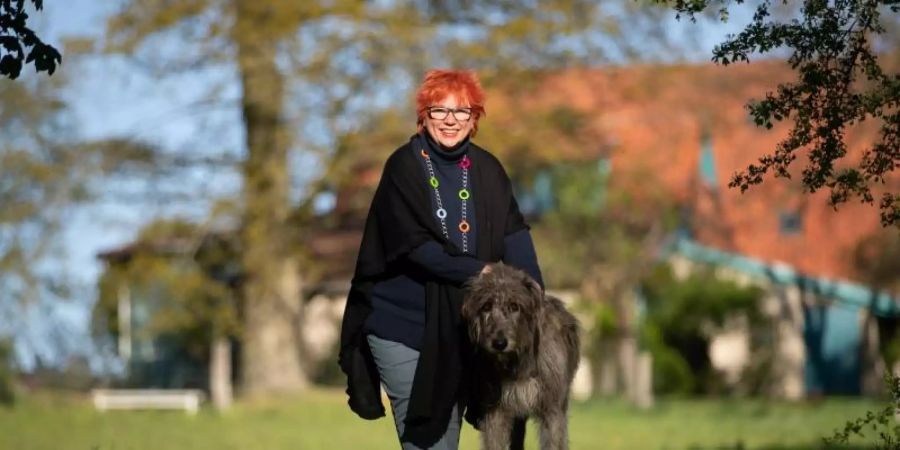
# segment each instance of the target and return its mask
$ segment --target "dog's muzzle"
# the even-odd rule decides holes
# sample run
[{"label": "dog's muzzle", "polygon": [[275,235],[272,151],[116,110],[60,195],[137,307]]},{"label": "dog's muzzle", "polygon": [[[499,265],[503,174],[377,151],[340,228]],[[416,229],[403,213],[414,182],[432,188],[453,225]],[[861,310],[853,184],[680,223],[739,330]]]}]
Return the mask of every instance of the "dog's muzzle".
[{"label": "dog's muzzle", "polygon": [[500,337],[494,338],[491,342],[492,349],[498,352],[502,352],[507,348],[508,344],[508,340],[504,337]]}]

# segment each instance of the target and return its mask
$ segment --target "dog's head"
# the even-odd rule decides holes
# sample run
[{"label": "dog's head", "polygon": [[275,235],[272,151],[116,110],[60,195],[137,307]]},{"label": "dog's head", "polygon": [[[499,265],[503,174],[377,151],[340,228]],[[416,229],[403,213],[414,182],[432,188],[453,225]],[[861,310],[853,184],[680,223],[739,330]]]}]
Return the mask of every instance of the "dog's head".
[{"label": "dog's head", "polygon": [[462,315],[467,324],[469,335],[473,343],[485,351],[496,355],[519,354],[530,349],[533,344],[543,300],[543,292],[538,283],[525,273],[510,266],[499,263],[490,265],[488,270],[470,281],[467,288],[462,310]]}]

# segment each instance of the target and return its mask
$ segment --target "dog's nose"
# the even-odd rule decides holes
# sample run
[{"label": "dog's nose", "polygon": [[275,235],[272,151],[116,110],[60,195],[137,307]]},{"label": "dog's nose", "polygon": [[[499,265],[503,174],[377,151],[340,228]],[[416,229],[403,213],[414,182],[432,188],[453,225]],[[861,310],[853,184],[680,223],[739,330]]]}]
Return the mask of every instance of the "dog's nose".
[{"label": "dog's nose", "polygon": [[508,342],[506,338],[500,337],[501,338],[496,338],[492,340],[492,348],[497,351],[503,351],[507,346]]}]

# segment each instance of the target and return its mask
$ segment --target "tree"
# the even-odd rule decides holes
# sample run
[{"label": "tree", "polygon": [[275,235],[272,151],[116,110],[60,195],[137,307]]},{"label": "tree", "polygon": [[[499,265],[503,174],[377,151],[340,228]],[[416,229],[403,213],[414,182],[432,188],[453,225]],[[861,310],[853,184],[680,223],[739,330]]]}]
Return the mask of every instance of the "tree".
[{"label": "tree", "polygon": [[[900,75],[897,71],[896,55],[890,53],[891,44],[884,35],[900,10],[897,0],[840,0],[836,1],[804,0],[797,17],[785,22],[775,18],[773,1],[765,0],[757,6],[751,22],[744,30],[715,47],[712,60],[721,65],[750,61],[752,53],[764,54],[785,49],[790,53],[788,62],[798,75],[797,82],[781,84],[763,100],[747,104],[750,114],[757,125],[772,128],[774,122],[793,120],[793,128],[773,153],[764,156],[745,170],[734,174],[728,186],[745,190],[762,182],[764,175],[771,171],[778,177],[791,178],[790,166],[804,152],[808,160],[801,172],[801,183],[810,193],[826,187],[831,191],[830,203],[835,206],[854,198],[871,203],[880,194],[881,223],[900,227],[900,185],[895,170],[900,162]],[[729,8],[743,0],[654,0],[694,19],[696,14],[713,9],[721,20],[727,20]],[[867,120],[875,120],[880,126],[879,138],[861,155],[848,154],[847,133]]]},{"label": "tree", "polygon": [[68,80],[66,74],[58,74],[50,79],[39,78],[0,84],[0,218],[0,334],[11,334],[19,355],[26,354],[54,364],[75,352],[85,351],[64,326],[54,322],[53,314],[43,316],[40,323],[21,319],[37,308],[55,311],[55,302],[63,300],[80,300],[79,289],[84,286],[71,276],[73,272],[66,262],[65,230],[77,209],[95,200],[102,180],[140,162],[146,152],[124,141],[77,142],[72,112],[64,96]]},{"label": "tree", "polygon": [[[488,73],[514,67],[534,67],[545,62],[570,63],[603,47],[591,39],[600,8],[588,0],[564,0],[535,4],[477,1],[456,2],[429,0],[406,2],[316,2],[192,0],[177,1],[127,1],[123,10],[109,21],[105,40],[107,51],[127,54],[159,75],[176,74],[213,67],[235,73],[239,84],[241,116],[246,138],[239,169],[244,188],[240,197],[242,265],[246,272],[243,287],[243,385],[246,392],[270,391],[305,385],[307,376],[297,327],[302,311],[299,296],[301,283],[298,241],[317,192],[341,182],[327,176],[337,173],[352,177],[354,172],[339,167],[352,164],[355,156],[370,152],[369,144],[351,149],[340,144],[340,137],[389,107],[409,107],[402,99],[411,79],[418,80],[429,67],[449,65],[476,68]],[[304,195],[297,205],[291,199],[292,177],[289,171],[292,150],[313,156],[325,169],[320,177],[305,174]]]},{"label": "tree", "polygon": [[[671,225],[670,200],[652,182],[644,182],[645,191],[627,193],[618,187],[603,159],[589,163],[553,164],[553,207],[542,215],[532,229],[548,287],[578,289],[581,302],[591,319],[589,340],[585,347],[591,363],[595,395],[623,394],[635,404],[646,404],[646,392],[641,392],[638,385],[639,338],[637,301],[633,290],[656,264],[659,249]],[[631,175],[616,173],[614,177],[635,178]],[[651,178],[638,176],[642,180]]]},{"label": "tree", "polygon": [[16,345],[28,345],[23,339],[29,334],[28,323],[20,319],[29,308],[44,307],[54,300],[68,296],[70,287],[65,268],[48,264],[48,258],[63,253],[61,231],[71,207],[87,198],[87,182],[97,171],[89,152],[72,142],[71,120],[58,88],[65,79],[58,76],[50,80],[40,80],[35,83],[0,83],[0,202],[3,206],[0,210],[0,318],[0,327],[12,335]]},{"label": "tree", "polygon": [[854,265],[857,269],[862,280],[875,289],[884,291],[895,296],[900,296],[900,235],[888,232],[881,232],[864,237],[855,247],[853,257]]},{"label": "tree", "polygon": [[[240,164],[243,191],[239,203],[242,209],[241,237],[242,263],[244,270],[242,322],[243,388],[248,393],[293,389],[304,386],[307,382],[299,334],[301,281],[297,263],[295,232],[289,226],[291,176],[288,171],[288,151],[292,144],[285,109],[289,89],[287,72],[277,64],[279,57],[287,55],[283,49],[302,25],[340,19],[341,14],[351,14],[357,6],[356,2],[337,2],[325,7],[311,2],[250,1],[240,0],[228,2],[211,0],[174,2],[129,2],[121,13],[110,20],[107,32],[107,50],[139,55],[141,44],[150,43],[164,34],[195,33],[200,35],[191,49],[196,52],[185,58],[154,62],[164,74],[188,69],[218,65],[233,69],[237,73],[242,94],[240,102],[245,135],[246,156]],[[321,55],[314,50],[312,59]]]},{"label": "tree", "polygon": [[[878,294],[886,294],[895,298],[900,298],[900,233],[895,233],[890,230],[882,230],[860,239],[853,251],[853,261],[858,277]],[[877,330],[877,345],[871,346],[872,356],[880,354],[886,367],[885,372],[897,374],[897,364],[900,359],[900,322],[897,317],[877,317],[871,313],[866,316],[866,326],[875,325]],[[877,380],[873,377],[867,381],[873,385]]]},{"label": "tree", "polygon": [[[42,42],[35,32],[26,26],[28,16],[25,10],[26,0],[0,0],[0,75],[6,76],[11,79],[15,79],[20,75],[23,64],[33,63],[38,72],[45,71],[51,76],[61,61],[61,55],[55,48]],[[43,6],[43,0],[30,0],[37,10],[41,10]],[[26,49],[31,49],[29,50],[26,57]]]}]

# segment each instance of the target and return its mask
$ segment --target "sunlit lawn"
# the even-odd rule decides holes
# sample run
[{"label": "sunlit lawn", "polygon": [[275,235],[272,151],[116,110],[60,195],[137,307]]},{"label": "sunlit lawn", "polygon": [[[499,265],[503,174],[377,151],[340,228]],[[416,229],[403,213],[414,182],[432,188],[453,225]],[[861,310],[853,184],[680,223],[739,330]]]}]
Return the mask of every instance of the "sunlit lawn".
[{"label": "sunlit lawn", "polygon": [[[222,416],[206,409],[194,418],[179,412],[95,412],[86,398],[42,393],[26,396],[12,409],[0,409],[0,449],[28,450],[99,449],[109,450],[144,449],[397,449],[391,420],[364,421],[353,416],[345,406],[343,392],[318,390],[303,395],[241,403]],[[574,403],[571,413],[571,448],[575,450],[656,449],[730,450],[735,449],[797,450],[819,448],[820,437],[847,421],[881,405],[872,401],[849,399],[833,399],[816,405],[802,404],[765,403],[761,401],[663,400],[653,412],[639,412],[617,402]],[[476,432],[466,425],[463,432],[461,449],[478,449]],[[536,449],[536,431],[529,428],[529,448]]]}]

